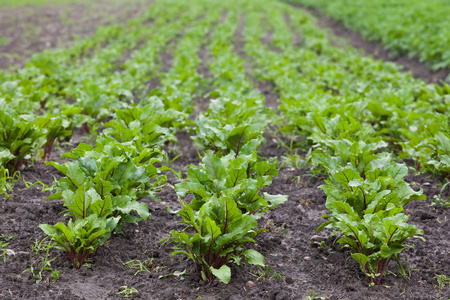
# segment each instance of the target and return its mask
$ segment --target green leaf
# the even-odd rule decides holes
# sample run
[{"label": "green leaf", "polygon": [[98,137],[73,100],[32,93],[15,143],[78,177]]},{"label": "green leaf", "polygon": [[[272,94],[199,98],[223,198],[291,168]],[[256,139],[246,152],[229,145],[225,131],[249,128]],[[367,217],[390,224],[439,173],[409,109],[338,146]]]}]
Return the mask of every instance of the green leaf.
[{"label": "green leaf", "polygon": [[265,266],[264,259],[263,255],[256,251],[252,249],[247,249],[243,254],[247,262],[251,264],[256,265],[263,267]]},{"label": "green leaf", "polygon": [[231,270],[228,266],[224,265],[219,269],[216,269],[212,267],[210,269],[211,273],[221,282],[226,284],[229,283],[229,282],[231,278]]},{"label": "green leaf", "polygon": [[352,254],[351,255],[353,259],[354,259],[360,264],[361,270],[365,270],[365,267],[367,263],[369,260],[369,258],[365,255],[361,253],[354,253]]}]

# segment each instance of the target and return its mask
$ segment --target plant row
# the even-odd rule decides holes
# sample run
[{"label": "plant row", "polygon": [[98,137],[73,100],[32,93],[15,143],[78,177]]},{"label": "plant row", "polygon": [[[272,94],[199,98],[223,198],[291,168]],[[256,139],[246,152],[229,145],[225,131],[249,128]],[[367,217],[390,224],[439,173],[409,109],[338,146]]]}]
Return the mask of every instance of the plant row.
[{"label": "plant row", "polygon": [[[176,141],[175,132],[185,125],[192,104],[186,98],[183,103],[176,101],[185,94],[181,91],[171,92],[169,85],[164,85],[159,90],[151,92],[147,98],[142,98],[139,103],[121,103],[120,108],[109,107],[107,103],[114,104],[110,101],[105,102],[105,108],[115,112],[110,121],[103,124],[105,128],[96,142],[95,146],[83,143],[62,156],[70,159],[66,163],[46,162],[66,175],[52,186],[57,192],[46,200],[62,199],[66,208],[66,216],[70,217],[67,227],[62,221],[56,225],[40,224],[41,229],[56,241],[60,249],[64,250],[75,268],[79,268],[94,256],[99,246],[107,241],[113,232],[120,233],[123,224],[148,219],[150,215],[148,208],[144,202],[137,201],[144,197],[157,198],[156,193],[166,185],[166,177],[163,172],[171,169],[166,166],[168,158],[163,149],[166,144]],[[136,76],[134,84],[147,80],[146,74],[164,45],[180,31],[181,27],[199,17],[200,10],[198,6],[189,17],[181,18],[160,35],[154,34],[148,43],[132,54],[130,60],[139,58],[144,68],[138,67],[140,74],[133,73],[129,76]],[[160,75],[167,82],[176,82],[190,91],[196,87],[196,81],[186,77],[182,78],[172,70],[180,69],[179,60],[186,62],[190,59],[182,48],[187,45],[199,45],[199,38],[204,30],[214,23],[214,18],[209,17],[193,23],[185,30],[191,32],[183,37],[174,56],[174,63],[169,71]],[[186,68],[186,72],[195,72],[196,65],[194,61],[191,69]],[[198,47],[189,50],[189,55],[196,55]],[[126,78],[126,64],[132,62],[125,62],[125,71],[119,74]]]},{"label": "plant row", "polygon": [[[230,263],[240,265],[243,261],[255,265],[264,266],[264,257],[254,249],[249,248],[249,244],[255,242],[255,237],[265,229],[257,229],[257,221],[264,213],[287,200],[286,196],[261,193],[261,190],[271,184],[272,176],[278,176],[275,159],[264,160],[258,156],[257,152],[263,138],[263,133],[268,121],[264,106],[264,98],[252,89],[251,85],[245,76],[243,62],[235,53],[233,42],[239,16],[236,10],[229,9],[225,18],[216,28],[210,37],[209,50],[212,61],[208,64],[216,89],[208,96],[211,97],[209,108],[196,119],[196,134],[192,139],[195,145],[201,150],[202,162],[197,166],[189,166],[186,180],[175,186],[183,209],[177,211],[186,227],[183,231],[171,231],[170,241],[177,243],[176,249],[171,255],[183,254],[194,261],[198,275],[206,282],[211,283],[216,279],[227,284],[231,278]],[[189,196],[193,197],[191,201],[184,200]]]}]

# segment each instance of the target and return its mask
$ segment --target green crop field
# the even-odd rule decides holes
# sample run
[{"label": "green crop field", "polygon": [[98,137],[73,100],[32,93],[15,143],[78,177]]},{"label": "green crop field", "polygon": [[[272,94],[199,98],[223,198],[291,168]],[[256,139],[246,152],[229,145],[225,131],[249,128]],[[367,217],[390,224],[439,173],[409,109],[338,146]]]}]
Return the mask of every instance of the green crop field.
[{"label": "green crop field", "polygon": [[394,55],[406,54],[417,57],[423,62],[427,62],[431,69],[435,70],[450,67],[450,11],[450,3],[445,0],[431,0],[427,1],[413,0],[377,0],[373,1],[357,0],[291,0],[287,2],[304,4],[316,8],[335,19],[341,22],[346,26],[359,32],[367,39],[381,41],[386,48],[392,50]]},{"label": "green crop field", "polygon": [[[127,4],[107,13],[108,24],[95,24],[98,28],[86,37],[71,39],[65,47],[49,47],[0,70],[0,273],[0,298],[17,299],[116,299],[136,297],[155,299],[447,299],[450,281],[448,240],[450,225],[450,87],[447,83],[431,84],[414,78],[393,63],[374,60],[318,26],[318,20],[307,11],[275,0],[189,0],[142,1],[129,18],[113,20]],[[66,34],[76,25],[65,26]]]}]

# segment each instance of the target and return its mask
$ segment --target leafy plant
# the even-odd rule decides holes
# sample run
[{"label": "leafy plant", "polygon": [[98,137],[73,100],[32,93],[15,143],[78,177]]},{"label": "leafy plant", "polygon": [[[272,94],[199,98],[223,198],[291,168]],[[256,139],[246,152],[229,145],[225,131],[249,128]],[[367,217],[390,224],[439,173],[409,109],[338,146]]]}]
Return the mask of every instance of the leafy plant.
[{"label": "leafy plant", "polygon": [[37,126],[45,131],[46,139],[44,146],[44,152],[41,158],[46,162],[50,157],[51,152],[53,148],[54,142],[58,139],[62,139],[66,138],[71,137],[72,133],[71,126],[72,122],[62,115],[55,117],[42,117],[37,120],[36,125]]},{"label": "leafy plant", "polygon": [[319,152],[312,154],[312,160],[323,165],[327,169],[330,176],[325,185],[319,187],[325,191],[327,198],[326,207],[332,213],[322,216],[329,219],[318,228],[318,232],[325,227],[330,227],[341,232],[342,236],[338,241],[353,252],[352,256],[359,264],[371,286],[379,283],[386,270],[389,263],[392,258],[399,262],[399,254],[406,248],[410,246],[404,242],[410,238],[418,238],[424,232],[413,225],[407,224],[408,216],[403,214],[403,206],[413,200],[426,200],[421,191],[416,192],[402,179],[408,172],[407,166],[394,163],[388,154],[384,153],[374,154],[381,144],[367,144],[361,141],[353,143],[347,140],[326,141],[335,152],[335,156],[328,156]]},{"label": "leafy plant", "polygon": [[247,155],[241,155],[237,156],[232,152],[225,156],[214,154],[212,150],[207,150],[202,160],[202,163],[198,166],[191,166],[187,172],[187,179],[185,182],[175,185],[179,195],[183,197],[189,194],[194,194],[194,200],[189,205],[192,209],[197,210],[214,195],[221,196],[225,191],[229,193],[242,211],[251,213],[264,212],[277,206],[287,200],[286,196],[278,195],[260,194],[261,189],[270,185],[272,181],[272,176],[278,176],[278,171],[276,168],[276,160],[263,161],[254,153]]},{"label": "leafy plant", "polygon": [[182,201],[183,208],[178,214],[183,218],[182,222],[188,225],[186,229],[180,232],[172,229],[170,239],[178,244],[177,250],[171,253],[171,256],[178,254],[184,254],[195,262],[197,273],[202,279],[210,284],[217,278],[220,282],[227,283],[231,280],[231,270],[228,265],[230,263],[240,264],[242,259],[251,264],[260,266],[264,266],[264,258],[260,253],[252,249],[247,249],[244,244],[254,242],[254,237],[264,229],[255,230],[257,225],[256,217],[248,213],[243,214],[233,199],[225,195],[219,196],[212,196],[209,201],[203,204],[198,212],[193,210],[189,205]]},{"label": "leafy plant", "polygon": [[60,222],[53,226],[46,224],[40,224],[39,227],[57,243],[57,248],[65,251],[74,268],[78,269],[88,261],[95,254],[98,247],[108,239],[112,231],[117,225],[119,218],[111,218],[107,220],[96,215],[96,214],[92,214],[84,218],[76,219],[75,223],[70,219],[67,226],[63,223]]},{"label": "leafy plant", "polygon": [[32,159],[33,155],[45,142],[44,132],[43,132],[32,122],[22,118],[14,111],[11,109],[2,109],[0,112],[0,161],[3,167],[13,174]]},{"label": "leafy plant", "polygon": [[262,133],[266,124],[262,122],[258,123],[247,122],[240,124],[231,124],[223,125],[220,120],[201,116],[196,120],[197,128],[196,136],[192,137],[194,144],[203,149],[212,150],[216,153],[221,153],[222,155],[226,155],[233,151],[236,157],[240,154],[248,155],[257,150],[263,140]]},{"label": "leafy plant", "polygon": [[450,134],[440,131],[434,135],[434,139],[428,140],[429,144],[428,147],[432,147],[434,156],[431,160],[429,160],[427,164],[432,166],[442,174],[448,178],[450,175]]},{"label": "leafy plant", "polygon": [[[62,155],[74,160],[59,164],[55,162],[47,162],[46,164],[51,165],[66,175],[53,185],[58,192],[46,199],[62,199],[72,215],[80,214],[84,215],[89,208],[102,216],[108,217],[112,216],[116,217],[120,216],[124,222],[131,222],[148,219],[149,215],[148,209],[145,203],[135,201],[145,196],[155,197],[156,193],[161,187],[167,178],[153,165],[163,160],[164,156],[160,150],[139,149],[128,143],[118,143],[112,138],[103,136],[98,139],[95,149],[92,145],[81,144],[70,152]],[[82,212],[77,207],[79,202],[86,204]],[[132,211],[136,212],[140,217],[131,215]],[[101,208],[88,207],[92,205],[97,206],[101,205]]]},{"label": "leafy plant", "polygon": [[166,142],[176,141],[173,129],[182,125],[182,121],[185,116],[177,110],[171,109],[166,110],[162,101],[156,97],[151,97],[150,99],[141,103],[140,107],[136,105],[131,105],[123,109],[116,110],[116,118],[104,124],[104,126],[110,127],[103,132],[108,135],[113,137],[118,141],[122,143],[127,142],[133,142],[139,148],[145,147],[152,148],[162,148]]}]

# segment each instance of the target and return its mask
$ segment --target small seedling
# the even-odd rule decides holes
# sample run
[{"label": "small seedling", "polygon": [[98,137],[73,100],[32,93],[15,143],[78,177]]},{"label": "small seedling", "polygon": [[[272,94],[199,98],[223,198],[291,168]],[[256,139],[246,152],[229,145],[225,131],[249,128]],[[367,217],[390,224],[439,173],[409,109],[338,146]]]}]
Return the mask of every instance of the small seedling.
[{"label": "small seedling", "polygon": [[9,245],[9,243],[0,242],[0,255],[3,259],[4,262],[6,262],[6,256],[8,251],[5,247]]},{"label": "small seedling", "polygon": [[257,281],[261,281],[275,279],[280,279],[284,281],[285,280],[285,276],[281,273],[277,272],[272,272],[272,266],[269,265],[265,268],[258,266],[259,271],[255,274],[250,274],[254,276],[255,276]]},{"label": "small seedling", "polygon": [[311,243],[317,246],[322,252],[326,254],[330,254],[335,252],[331,246],[327,245],[325,241],[319,241],[321,242],[315,241]]},{"label": "small seedling", "polygon": [[3,194],[6,200],[10,199],[14,196],[8,193],[12,192],[15,185],[18,180],[20,179],[21,175],[19,171],[15,171],[12,176],[9,176],[9,170],[2,167],[0,169],[0,194]]},{"label": "small seedling", "polygon": [[1,239],[7,242],[16,237],[14,236],[9,235],[1,234],[0,239]]},{"label": "small seedling", "polygon": [[305,299],[308,300],[322,299],[326,299],[323,297],[318,297],[317,294],[313,294],[314,289],[313,289],[309,291],[309,296]]},{"label": "small seedling", "polygon": [[49,254],[50,250],[54,248],[56,244],[57,243],[53,243],[49,242],[46,245],[46,252],[45,256],[43,260],[39,265],[38,263],[38,269],[34,269],[34,263],[31,264],[30,269],[25,270],[21,273],[25,273],[28,272],[36,279],[36,283],[40,283],[43,279],[43,275],[44,271],[52,271],[52,277],[55,281],[59,276],[59,271],[54,270],[51,266],[51,262],[55,260],[57,258],[50,259],[49,261]]},{"label": "small seedling", "polygon": [[443,198],[441,194],[437,194],[439,195],[434,195],[431,206],[432,205],[433,206],[441,207],[450,206],[450,202],[448,198],[446,199]]},{"label": "small seedling", "polygon": [[116,294],[121,295],[122,295],[126,297],[127,298],[139,293],[137,289],[133,287],[128,288],[127,286],[121,286],[118,293]]},{"label": "small seedling", "polygon": [[31,245],[31,249],[34,254],[38,255],[40,251],[45,251],[47,246],[48,246],[48,241],[46,244],[45,242],[48,238],[47,236],[40,241],[36,239],[33,245]]},{"label": "small seedling", "polygon": [[447,285],[450,285],[450,277],[448,277],[445,275],[436,275],[435,278],[437,279],[438,285],[434,285],[440,289],[444,289]]},{"label": "small seedling", "polygon": [[438,194],[433,197],[432,204],[430,205],[439,207],[450,206],[450,200],[449,202],[450,197],[449,197],[446,199],[445,200],[442,196],[442,194],[445,189],[450,183],[450,181],[448,182],[446,182],[442,187],[439,194]]},{"label": "small seedling", "polygon": [[54,283],[58,280],[60,275],[60,271],[56,269],[54,269],[51,274],[52,282],[53,283]]},{"label": "small seedling", "polygon": [[52,187],[50,187],[44,183],[38,180],[34,182],[29,182],[24,179],[26,178],[23,178],[23,181],[26,188],[27,189],[34,187],[36,185],[38,185],[37,189],[39,189],[39,186],[43,187],[41,188],[42,192],[49,192],[53,191]]},{"label": "small seedling", "polygon": [[410,280],[412,271],[416,271],[419,272],[419,270],[417,269],[411,269],[410,267],[408,258],[407,257],[407,261],[406,265],[407,273],[400,262],[399,257],[399,255],[393,255],[394,258],[398,264],[400,268],[400,274],[409,280]]},{"label": "small seedling", "polygon": [[121,263],[128,269],[131,269],[136,270],[135,275],[139,274],[141,272],[148,272],[146,273],[150,274],[153,272],[157,273],[161,271],[164,267],[156,266],[154,258],[149,258],[144,261],[143,262],[139,260],[132,260],[125,263]]}]

